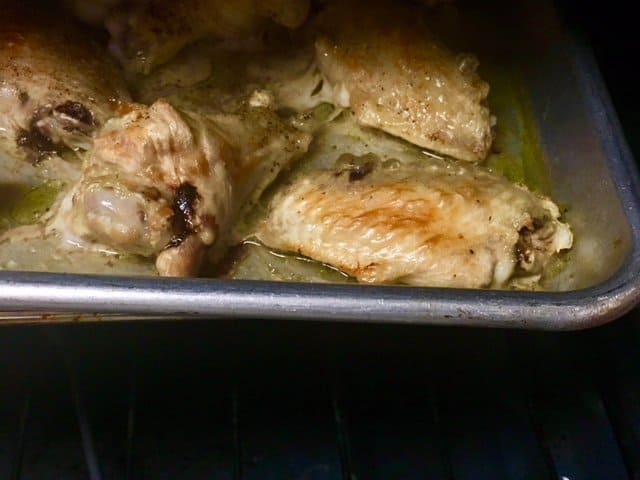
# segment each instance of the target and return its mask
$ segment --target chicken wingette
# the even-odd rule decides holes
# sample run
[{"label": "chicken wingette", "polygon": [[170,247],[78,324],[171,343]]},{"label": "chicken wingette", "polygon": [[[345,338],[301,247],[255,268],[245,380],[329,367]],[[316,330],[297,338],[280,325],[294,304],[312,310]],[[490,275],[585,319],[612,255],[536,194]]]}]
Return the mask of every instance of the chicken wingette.
[{"label": "chicken wingette", "polygon": [[[324,80],[331,88],[332,101],[343,107],[351,107],[361,125],[380,129],[422,147],[462,160],[479,161],[486,157],[492,142],[492,118],[485,102],[489,92],[489,85],[480,78],[476,71],[479,62],[471,55],[456,55],[439,43],[422,23],[417,12],[398,2],[370,2],[365,6],[353,1],[331,3],[320,16],[316,43],[316,61]],[[326,94],[326,84],[320,93]]]},{"label": "chicken wingette", "polygon": [[2,1],[0,18],[0,137],[13,153],[36,163],[64,148],[74,149],[89,149],[93,132],[112,116],[119,102],[128,100],[127,88],[117,64],[109,59],[107,52],[86,35],[82,27],[60,12],[50,16],[40,8],[30,7],[20,2]]},{"label": "chicken wingette", "polygon": [[165,100],[159,100],[151,106],[131,105],[121,115],[110,120],[97,136],[80,180],[61,202],[56,215],[48,227],[48,232],[60,235],[69,243],[84,247],[136,254],[155,259],[158,274],[166,276],[191,276],[198,273],[208,248],[224,239],[232,222],[243,208],[252,202],[277,174],[295,158],[306,151],[311,139],[309,135],[284,125],[268,107],[248,107],[234,114],[202,115],[178,111]]},{"label": "chicken wingette", "polygon": [[158,65],[164,63],[189,44],[206,37],[231,41],[244,41],[252,37],[259,37],[264,28],[270,21],[288,28],[296,28],[304,22],[309,10],[309,0],[185,0],[181,1],[163,0],[148,0],[139,2],[127,2],[108,16],[106,24],[112,36],[111,49],[124,63],[129,71],[143,73],[148,73]]},{"label": "chicken wingette", "polygon": [[257,231],[258,239],[273,249],[298,253],[333,266],[363,282],[370,283],[397,283],[422,286],[476,288],[505,288],[514,277],[526,278],[535,283],[549,259],[558,252],[572,246],[572,235],[568,226],[560,221],[558,208],[552,201],[473,165],[427,158],[414,162],[382,161],[370,154],[363,156],[343,155],[333,169],[315,171],[298,178],[276,195],[271,204],[271,211]]}]

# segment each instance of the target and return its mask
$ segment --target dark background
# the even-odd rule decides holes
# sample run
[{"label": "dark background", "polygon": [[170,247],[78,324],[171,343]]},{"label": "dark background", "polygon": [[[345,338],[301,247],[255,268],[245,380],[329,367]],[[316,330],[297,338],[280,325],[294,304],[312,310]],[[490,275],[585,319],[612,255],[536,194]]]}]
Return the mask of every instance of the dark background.
[{"label": "dark background", "polygon": [[640,67],[637,51],[640,45],[639,26],[634,14],[633,2],[617,0],[606,2],[583,2],[563,0],[558,2],[563,13],[565,23],[575,30],[583,33],[587,36],[594,51],[623,125],[628,140],[637,158],[640,147],[640,92],[638,78]]},{"label": "dark background", "polygon": [[[249,321],[222,321],[0,328],[0,478],[121,478],[370,479],[640,479],[640,314],[634,312],[611,325],[585,332],[555,334],[476,329]],[[561,2],[567,25],[590,38],[636,158],[640,153],[640,106],[638,90],[638,29],[632,9],[619,0],[606,3]]]}]

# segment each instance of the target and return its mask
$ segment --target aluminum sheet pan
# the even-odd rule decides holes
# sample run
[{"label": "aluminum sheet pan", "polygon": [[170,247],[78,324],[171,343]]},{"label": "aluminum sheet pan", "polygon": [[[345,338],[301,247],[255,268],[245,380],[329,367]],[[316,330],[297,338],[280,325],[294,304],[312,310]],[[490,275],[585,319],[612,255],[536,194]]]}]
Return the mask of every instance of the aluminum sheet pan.
[{"label": "aluminum sheet pan", "polygon": [[574,330],[597,326],[621,316],[640,302],[640,185],[638,172],[592,54],[584,42],[563,30],[554,10],[533,1],[536,15],[535,28],[522,28],[536,47],[529,54],[530,62],[525,72],[553,186],[552,197],[561,204],[570,206],[567,217],[576,235],[576,243],[567,266],[558,278],[555,292],[489,291],[355,285],[303,284],[205,279],[176,279],[117,277],[0,271],[0,313],[0,324],[157,319],[162,318],[259,318],[480,326],[558,330]]}]

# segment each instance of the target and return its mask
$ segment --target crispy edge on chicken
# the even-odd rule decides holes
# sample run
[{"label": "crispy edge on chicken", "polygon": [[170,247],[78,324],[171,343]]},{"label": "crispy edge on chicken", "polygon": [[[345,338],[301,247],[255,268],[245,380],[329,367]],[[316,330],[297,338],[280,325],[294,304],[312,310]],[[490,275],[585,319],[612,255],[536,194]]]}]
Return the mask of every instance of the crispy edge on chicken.
[{"label": "crispy edge on chicken", "polygon": [[16,2],[3,2],[0,18],[0,136],[11,143],[17,153],[35,163],[54,154],[62,147],[73,149],[86,149],[90,147],[92,133],[111,116],[119,101],[128,100],[127,89],[119,68],[109,58],[107,52],[89,38],[83,28],[61,12],[49,15],[39,9]]},{"label": "crispy edge on chicken", "polygon": [[462,160],[479,161],[486,157],[492,142],[492,118],[485,104],[490,86],[477,75],[478,60],[472,55],[456,55],[440,44],[420,21],[420,14],[401,4],[381,1],[369,2],[365,8],[358,2],[346,1],[332,4],[321,14],[316,42],[316,60],[321,72],[332,88],[334,103],[353,110],[360,124],[380,129],[427,149]]},{"label": "crispy edge on chicken", "polygon": [[278,172],[308,148],[310,137],[280,123],[276,115],[267,108],[250,108],[243,114],[205,117],[201,115],[179,112],[164,100],[159,100],[150,107],[130,104],[124,114],[109,121],[96,138],[82,178],[63,200],[57,214],[47,231],[59,233],[70,243],[87,248],[106,248],[116,252],[130,253],[156,258],[157,273],[166,276],[192,276],[198,273],[208,248],[222,241],[238,212],[258,194]]},{"label": "crispy edge on chicken", "polygon": [[572,246],[572,235],[568,226],[560,221],[558,207],[548,198],[535,195],[524,187],[511,184],[505,179],[468,164],[443,162],[435,159],[405,165],[392,161],[382,163],[371,154],[360,158],[345,154],[334,169],[314,172],[295,181],[273,199],[269,216],[257,231],[258,238],[269,247],[283,251],[295,252],[334,266],[365,283],[398,283],[421,286],[470,288],[505,287],[512,277],[527,277],[537,282],[550,256]]},{"label": "crispy edge on chicken", "polygon": [[147,0],[142,2],[127,3],[110,15],[106,22],[107,27],[112,35],[111,49],[130,71],[140,73],[148,73],[157,66],[169,60],[184,47],[202,38],[208,37],[232,41],[241,41],[253,37],[259,37],[264,27],[271,21],[290,29],[298,27],[306,20],[309,10],[309,0],[186,0],[182,1],[164,0]]}]

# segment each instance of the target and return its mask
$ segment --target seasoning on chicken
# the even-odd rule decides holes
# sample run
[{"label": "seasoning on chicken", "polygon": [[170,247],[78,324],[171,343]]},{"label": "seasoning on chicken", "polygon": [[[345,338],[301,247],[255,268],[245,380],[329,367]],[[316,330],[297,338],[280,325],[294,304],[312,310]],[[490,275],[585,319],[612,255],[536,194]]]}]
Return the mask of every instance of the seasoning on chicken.
[{"label": "seasoning on chicken", "polygon": [[344,155],[333,169],[316,171],[293,182],[273,199],[269,216],[258,230],[258,238],[267,246],[283,251],[295,252],[334,266],[363,282],[372,283],[398,283],[422,286],[471,288],[508,286],[509,280],[515,277],[528,277],[536,282],[550,257],[572,245],[572,235],[568,226],[560,221],[558,208],[552,201],[472,165],[426,158],[415,163],[381,162],[373,155],[358,157]]},{"label": "seasoning on chicken", "polygon": [[210,37],[222,40],[239,41],[259,37],[262,31],[270,21],[288,28],[296,28],[304,22],[309,10],[309,0],[186,0],[182,1],[164,0],[145,0],[147,1],[126,3],[124,7],[114,12],[106,22],[112,36],[111,46],[113,51],[124,63],[129,71],[148,73],[156,66],[169,60],[184,47],[202,38]]},{"label": "seasoning on chicken", "polygon": [[92,133],[111,116],[119,101],[128,99],[124,82],[116,64],[109,60],[107,53],[85,34],[83,28],[59,12],[49,15],[40,9],[28,7],[18,2],[3,2],[0,18],[0,136],[15,153],[36,163],[55,153],[63,146],[75,150],[89,148]]},{"label": "seasoning on chicken", "polygon": [[484,103],[490,88],[477,74],[478,61],[471,55],[456,55],[440,44],[420,22],[419,14],[397,2],[369,2],[365,9],[357,1],[332,3],[323,14],[319,22],[319,35],[316,41],[316,60],[325,79],[333,88],[333,101],[341,106],[351,108],[362,125],[380,129],[427,149],[462,160],[479,161],[486,157],[492,142],[492,117]]},{"label": "seasoning on chicken", "polygon": [[55,231],[71,243],[87,248],[103,248],[155,258],[158,272],[166,276],[191,276],[197,274],[208,247],[225,240],[232,219],[266,187],[279,171],[308,148],[310,136],[283,125],[269,108],[248,108],[243,112],[207,117],[177,111],[165,100],[159,100],[151,106],[129,105],[122,115],[109,121],[97,136],[81,179],[63,200],[56,217],[49,227],[49,232]]}]

